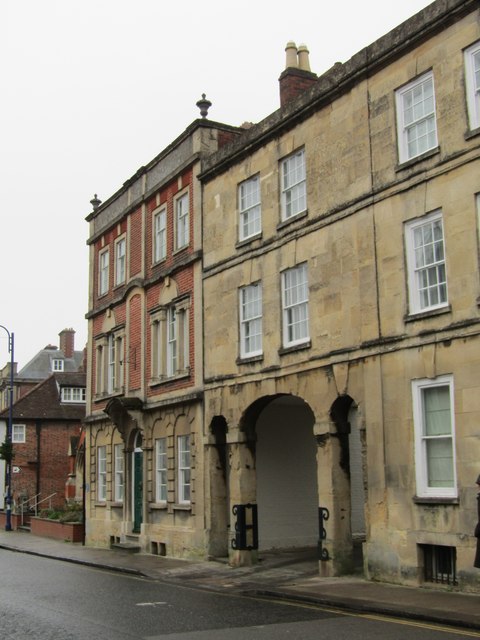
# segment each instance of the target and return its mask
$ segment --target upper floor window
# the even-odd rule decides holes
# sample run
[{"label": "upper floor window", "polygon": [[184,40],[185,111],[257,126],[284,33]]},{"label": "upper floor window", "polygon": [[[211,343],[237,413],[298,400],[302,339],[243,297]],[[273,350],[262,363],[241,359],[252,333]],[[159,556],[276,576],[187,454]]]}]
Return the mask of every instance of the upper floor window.
[{"label": "upper floor window", "polygon": [[303,264],[286,271],[282,274],[282,294],[283,316],[283,342],[284,346],[292,346],[309,341],[309,328],[308,305],[309,299],[307,265]]},{"label": "upper floor window", "polygon": [[12,424],[12,437],[11,439],[12,443],[26,443],[26,425],[22,424]]},{"label": "upper floor window", "polygon": [[124,363],[124,341],[123,336],[120,332],[115,331],[96,341],[95,360],[95,391],[97,395],[117,393],[121,391],[123,387]]},{"label": "upper floor window", "polygon": [[441,212],[435,212],[420,219],[407,223],[405,228],[410,312],[415,313],[442,307],[448,305],[443,222]]},{"label": "upper floor window", "polygon": [[189,244],[189,197],[188,193],[185,193],[175,201],[176,237],[176,248],[179,249]]},{"label": "upper floor window", "polygon": [[97,449],[97,497],[98,501],[102,502],[106,502],[107,476],[107,465],[106,450],[106,446],[99,446]]},{"label": "upper floor window", "polygon": [[124,444],[115,444],[114,447],[114,502],[123,502],[124,496]]},{"label": "upper floor window", "polygon": [[183,435],[177,437],[178,469],[178,502],[181,504],[190,503],[191,497],[191,483],[190,442],[190,435]]},{"label": "upper floor window", "polygon": [[429,72],[400,89],[396,93],[398,136],[399,158],[400,162],[405,162],[437,147],[437,133],[433,74]]},{"label": "upper floor window", "polygon": [[258,175],[245,181],[239,185],[239,191],[238,195],[239,201],[239,213],[240,217],[239,224],[239,239],[242,241],[259,234],[261,231],[261,219],[260,180]]},{"label": "upper floor window", "polygon": [[282,220],[287,220],[300,213],[306,211],[306,180],[305,151],[302,149],[281,161],[281,214]]},{"label": "upper floor window", "polygon": [[98,294],[99,296],[103,295],[108,292],[109,286],[109,249],[107,248],[99,253],[99,271]]},{"label": "upper floor window", "polygon": [[166,221],[166,210],[165,208],[154,215],[154,220],[153,247],[154,263],[158,262],[162,260],[166,257],[167,238]]},{"label": "upper floor window", "polygon": [[112,333],[108,335],[107,356],[107,392],[112,393],[119,390],[123,384],[123,338]]},{"label": "upper floor window", "polygon": [[469,124],[471,130],[480,127],[480,42],[478,42],[465,50],[465,63],[466,79],[467,101]]},{"label": "upper floor window", "polygon": [[188,298],[184,298],[176,303],[163,307],[151,314],[151,329],[152,359],[151,366],[153,379],[159,379],[188,374],[189,362],[189,312],[190,302]]},{"label": "upper floor window", "polygon": [[61,401],[69,403],[86,403],[86,389],[82,387],[63,387],[61,390]]},{"label": "upper floor window", "polygon": [[427,379],[412,382],[414,428],[415,428],[415,452],[417,495],[421,497],[456,497],[455,441],[453,380],[451,376],[442,376],[433,380]]},{"label": "upper floor window", "polygon": [[52,371],[56,372],[60,372],[64,371],[64,360],[60,358],[53,358],[51,362]]},{"label": "upper floor window", "polygon": [[126,240],[124,236],[116,241],[115,246],[115,284],[118,285],[124,283],[126,278]]},{"label": "upper floor window", "polygon": [[156,502],[158,503],[167,501],[167,448],[166,444],[168,440],[164,437],[158,439],[155,441],[156,461]]},{"label": "upper floor window", "polygon": [[260,282],[240,289],[240,298],[239,302],[240,308],[240,353],[241,357],[250,357],[262,354],[262,287]]}]

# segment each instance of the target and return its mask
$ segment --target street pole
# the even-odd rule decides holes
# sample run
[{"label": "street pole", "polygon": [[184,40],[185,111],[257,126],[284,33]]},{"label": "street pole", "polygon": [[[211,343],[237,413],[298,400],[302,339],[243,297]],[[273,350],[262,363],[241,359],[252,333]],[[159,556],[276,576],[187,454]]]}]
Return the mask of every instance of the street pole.
[{"label": "street pole", "polygon": [[[12,435],[13,425],[13,410],[14,388],[14,332],[10,333],[6,327],[0,324],[0,328],[4,329],[8,336],[8,349],[10,356],[10,371],[9,394],[9,412],[6,439],[7,451],[11,452]],[[7,485],[6,498],[6,518],[5,531],[12,531],[11,517],[12,497],[11,489],[12,469],[12,456],[10,454],[9,458],[6,462],[6,481]]]}]

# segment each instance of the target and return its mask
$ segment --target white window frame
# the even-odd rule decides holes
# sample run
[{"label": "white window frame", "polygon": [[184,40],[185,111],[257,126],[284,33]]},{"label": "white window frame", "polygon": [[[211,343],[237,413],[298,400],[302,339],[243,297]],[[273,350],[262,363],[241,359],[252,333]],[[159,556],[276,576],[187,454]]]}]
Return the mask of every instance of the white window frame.
[{"label": "white window frame", "polygon": [[167,311],[167,377],[173,377],[178,370],[178,332],[179,316],[174,306],[170,306]]},{"label": "white window frame", "polygon": [[[435,91],[433,73],[429,71],[396,91],[396,106],[399,159],[400,163],[406,162],[422,155],[438,147],[438,140],[436,116]],[[425,146],[420,148],[419,140],[426,140]],[[429,91],[430,84],[432,94],[425,97],[425,91]]]},{"label": "white window frame", "polygon": [[178,435],[177,440],[178,466],[178,504],[190,504],[191,500],[191,444],[190,435]]},{"label": "white window frame", "polygon": [[167,446],[167,437],[157,438],[155,442],[155,457],[156,479],[156,503],[167,503],[167,490],[168,486],[167,473],[168,469]]},{"label": "white window frame", "polygon": [[99,502],[106,502],[107,490],[107,463],[106,446],[104,445],[97,448],[97,498]]},{"label": "white window frame", "polygon": [[262,298],[262,286],[261,281],[244,287],[239,290],[239,311],[240,333],[240,356],[244,358],[257,356],[263,353],[262,337],[263,331]]},{"label": "white window frame", "polygon": [[61,392],[61,401],[64,403],[86,403],[86,389],[83,387],[62,387]]},{"label": "white window frame", "polygon": [[161,308],[152,313],[150,318],[151,330],[151,376],[153,382],[180,376],[188,375],[189,371],[190,341],[190,332],[189,328],[190,316],[190,300],[186,298]]},{"label": "white window frame", "polygon": [[167,240],[167,215],[166,206],[153,214],[153,262],[158,263],[166,258]]},{"label": "white window frame", "polygon": [[124,500],[124,447],[124,444],[115,444],[114,447],[114,501],[121,504]]},{"label": "white window frame", "polygon": [[[458,495],[456,473],[454,391],[453,376],[447,375],[432,379],[412,380],[413,413],[415,436],[415,453],[416,491],[418,497],[456,498]],[[450,418],[450,432],[446,434],[441,434],[434,436],[429,436],[425,433],[426,429],[425,420],[425,393],[432,389],[441,387],[448,387]],[[428,447],[430,443],[442,440],[451,442],[451,469],[452,477],[451,486],[441,487],[430,486],[429,473]]]},{"label": "white window frame", "polygon": [[117,381],[116,380],[117,358],[117,346],[115,336],[114,334],[108,334],[107,357],[107,393],[113,393],[116,388]]},{"label": "white window frame", "polygon": [[109,290],[109,246],[99,252],[98,257],[99,270],[98,277],[98,295],[101,296],[105,295]]},{"label": "white window frame", "polygon": [[304,344],[310,340],[309,331],[309,308],[308,268],[307,263],[303,263],[293,268],[287,270],[282,273],[282,299],[283,321],[283,347],[289,347]]},{"label": "white window frame", "polygon": [[189,245],[189,229],[190,225],[189,218],[189,193],[187,191],[175,199],[175,215],[176,237],[176,249],[181,249]]},{"label": "white window frame", "polygon": [[307,210],[306,189],[306,164],[305,149],[303,148],[281,160],[281,215],[282,221],[286,221],[306,211]]},{"label": "white window frame", "polygon": [[118,286],[125,283],[126,279],[126,236],[122,236],[115,241],[115,285]]},{"label": "white window frame", "polygon": [[466,94],[469,126],[472,131],[480,127],[480,40],[465,50],[464,54],[466,87]]},{"label": "white window frame", "polygon": [[26,424],[19,424],[16,423],[12,424],[11,443],[26,443]]},{"label": "white window frame", "polygon": [[64,360],[61,358],[52,358],[52,360],[51,367],[53,372],[63,372],[64,370]]},{"label": "white window frame", "polygon": [[[405,223],[405,235],[406,247],[410,314],[420,313],[443,308],[448,306],[448,294],[447,275],[446,252],[442,210],[437,210],[420,218]],[[433,242],[428,242],[428,238],[424,238],[423,244],[419,243],[420,237],[419,233],[421,229],[423,237],[429,229],[438,234],[437,221],[441,221],[441,237],[433,238]],[[438,301],[434,300],[438,295]]]},{"label": "white window frame", "polygon": [[260,177],[257,175],[239,184],[238,189],[239,223],[239,240],[243,241],[258,235],[261,233],[261,196]]},{"label": "white window frame", "polygon": [[105,391],[108,395],[121,391],[124,383],[123,376],[124,372],[123,363],[124,354],[123,353],[124,346],[123,335],[113,332],[107,335],[105,348],[100,351],[104,352],[105,361],[103,365],[105,369],[105,374],[104,378],[106,385]]}]

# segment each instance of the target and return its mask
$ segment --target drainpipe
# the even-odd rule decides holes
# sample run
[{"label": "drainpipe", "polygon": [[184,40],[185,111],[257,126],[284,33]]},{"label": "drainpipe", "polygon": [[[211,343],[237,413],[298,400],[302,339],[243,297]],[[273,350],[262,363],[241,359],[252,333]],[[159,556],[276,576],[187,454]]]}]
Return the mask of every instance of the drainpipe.
[{"label": "drainpipe", "polygon": [[[41,470],[41,429],[42,425],[41,420],[36,419],[36,454],[37,461],[36,470],[36,486],[35,495],[39,496],[40,492]],[[37,511],[37,508],[34,509]]]}]

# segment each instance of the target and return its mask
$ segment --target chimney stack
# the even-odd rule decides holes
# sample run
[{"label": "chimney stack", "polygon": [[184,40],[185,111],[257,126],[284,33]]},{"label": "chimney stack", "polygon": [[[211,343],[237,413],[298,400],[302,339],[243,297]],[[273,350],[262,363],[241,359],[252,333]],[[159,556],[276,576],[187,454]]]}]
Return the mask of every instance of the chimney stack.
[{"label": "chimney stack", "polygon": [[63,353],[65,358],[73,358],[74,354],[74,339],[75,331],[71,328],[67,328],[60,332],[59,336],[60,340],[60,349]]},{"label": "chimney stack", "polygon": [[294,42],[289,41],[286,46],[286,67],[280,76],[279,80],[280,88],[280,103],[282,107],[312,86],[317,80],[317,75],[310,70],[309,53],[307,46],[302,44],[297,48]]}]

